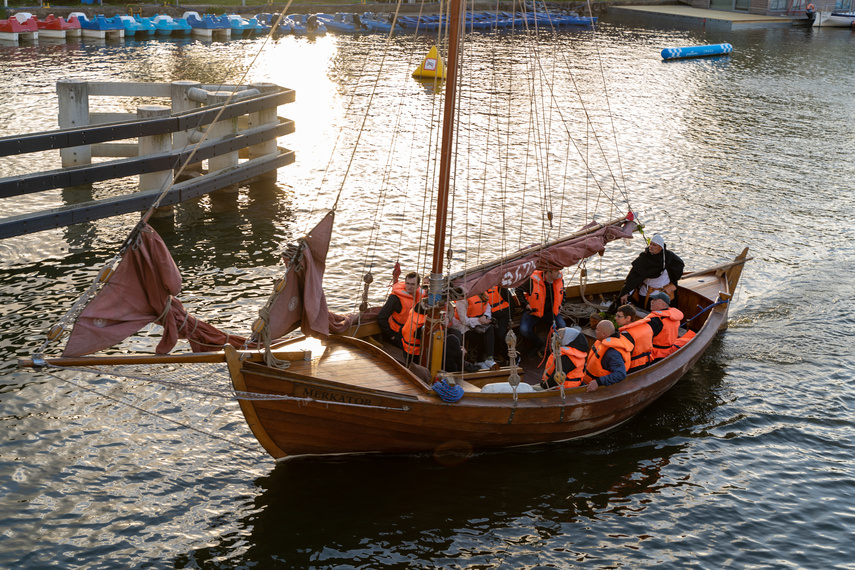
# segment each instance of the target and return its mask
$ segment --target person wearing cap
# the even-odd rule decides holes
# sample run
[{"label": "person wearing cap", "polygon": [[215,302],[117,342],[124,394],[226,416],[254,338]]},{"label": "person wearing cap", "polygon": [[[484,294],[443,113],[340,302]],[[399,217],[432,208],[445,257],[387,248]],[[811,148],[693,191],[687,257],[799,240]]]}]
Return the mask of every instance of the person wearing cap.
[{"label": "person wearing cap", "polygon": [[648,308],[649,294],[662,291],[668,294],[671,300],[676,299],[677,282],[682,276],[684,268],[684,263],[676,254],[666,248],[664,239],[659,235],[654,235],[648,246],[633,262],[622,289],[619,294],[620,304],[626,304],[631,297],[638,305]]},{"label": "person wearing cap", "polygon": [[[561,368],[565,375],[563,381],[564,388],[572,388],[581,386],[588,349],[588,344],[586,339],[579,329],[574,327],[567,327],[557,330],[555,334],[559,337],[561,346],[560,350]],[[548,357],[540,386],[543,389],[557,388],[559,385],[554,376],[555,368],[554,354],[550,353]]]},{"label": "person wearing cap", "polygon": [[625,337],[616,333],[614,325],[610,320],[602,320],[596,327],[596,340],[587,358],[583,380],[587,385],[587,392],[595,391],[601,386],[606,386],[618,383],[625,379],[631,361],[632,343]]},{"label": "person wearing cap", "polygon": [[650,295],[650,304],[651,312],[647,317],[651,326],[655,331],[654,323],[658,321],[662,329],[652,337],[652,352],[653,362],[660,360],[676,351],[680,347],[675,344],[678,338],[680,322],[683,318],[683,313],[670,305],[670,298],[665,292],[657,292]]}]

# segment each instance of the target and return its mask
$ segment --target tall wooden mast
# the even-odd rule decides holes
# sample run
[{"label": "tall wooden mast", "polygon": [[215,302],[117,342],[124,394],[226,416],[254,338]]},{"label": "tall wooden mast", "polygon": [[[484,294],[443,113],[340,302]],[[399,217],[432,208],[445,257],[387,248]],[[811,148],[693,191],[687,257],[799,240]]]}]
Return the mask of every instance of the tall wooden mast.
[{"label": "tall wooden mast", "polygon": [[436,225],[435,229],[432,268],[432,276],[442,275],[445,243],[448,204],[453,156],[457,86],[462,20],[461,14],[462,0],[451,0],[449,11],[449,42],[447,68],[447,80],[445,88],[445,101],[441,143],[439,181],[438,188]]}]

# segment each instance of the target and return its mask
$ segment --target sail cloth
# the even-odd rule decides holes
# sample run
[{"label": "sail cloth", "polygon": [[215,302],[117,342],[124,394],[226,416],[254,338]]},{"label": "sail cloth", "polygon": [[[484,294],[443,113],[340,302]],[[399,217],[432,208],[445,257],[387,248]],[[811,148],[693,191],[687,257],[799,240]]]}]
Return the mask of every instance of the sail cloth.
[{"label": "sail cloth", "polygon": [[325,264],[333,227],[334,212],[330,211],[324,217],[301,241],[302,250],[290,264],[285,276],[286,281],[285,288],[280,292],[269,311],[270,338],[279,338],[300,327],[305,336],[320,337],[328,337],[330,332],[341,333],[348,329],[355,315],[342,315],[329,312],[323,289],[323,279]]},{"label": "sail cloth", "polygon": [[175,296],[180,292],[182,281],[180,273],[162,239],[150,226],[144,225],[133,245],[128,248],[110,279],[86,307],[77,320],[63,353],[66,357],[90,354],[114,345],[134,334],[148,324],[156,321],[164,327],[163,336],[155,351],[159,354],[165,354],[172,350],[179,338],[189,339],[193,352],[214,350],[228,342],[237,347],[243,346],[245,338],[225,333],[189,314]]},{"label": "sail cloth", "polygon": [[[619,225],[607,225],[584,235],[573,237],[527,253],[524,249],[509,258],[497,263],[486,265],[458,276],[452,276],[451,286],[461,287],[467,298],[484,292],[497,285],[509,288],[513,288],[523,284],[535,270],[547,271],[572,266],[582,260],[595,254],[603,254],[607,243],[619,238],[631,238],[636,226],[636,222],[629,221]],[[599,226],[593,222],[584,227],[582,231]]]}]

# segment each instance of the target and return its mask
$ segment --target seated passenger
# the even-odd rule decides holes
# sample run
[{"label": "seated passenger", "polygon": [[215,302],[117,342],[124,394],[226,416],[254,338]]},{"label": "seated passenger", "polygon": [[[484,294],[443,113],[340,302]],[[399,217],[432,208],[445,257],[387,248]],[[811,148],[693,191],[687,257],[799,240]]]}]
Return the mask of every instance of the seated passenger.
[{"label": "seated passenger", "polygon": [[684,263],[676,254],[666,248],[664,240],[660,235],[654,235],[648,246],[632,263],[631,269],[627,276],[623,287],[619,294],[620,304],[627,304],[631,297],[638,306],[647,309],[649,305],[648,299],[651,294],[657,292],[664,292],[668,294],[670,299],[676,299],[676,293],[677,283],[683,273]]},{"label": "seated passenger", "polygon": [[[561,367],[564,374],[563,384],[564,388],[573,388],[581,386],[583,377],[588,348],[587,340],[578,328],[566,327],[555,332],[560,338]],[[559,385],[554,376],[555,366],[554,354],[550,353],[547,360],[540,387],[544,389],[557,388]]]},{"label": "seated passenger", "polygon": [[384,339],[398,348],[403,348],[401,343],[402,337],[401,331],[407,317],[414,304],[419,302],[424,294],[419,288],[420,278],[416,272],[407,273],[404,282],[395,283],[386,302],[377,315],[376,320]]},{"label": "seated passenger", "polygon": [[491,305],[486,294],[481,294],[455,303],[454,318],[451,325],[463,334],[464,339],[468,338],[482,348],[483,356],[483,361],[478,363],[481,369],[490,369],[494,366],[495,329],[492,325],[492,318]]},{"label": "seated passenger", "polygon": [[658,361],[678,350],[679,346],[675,344],[678,338],[680,322],[683,318],[683,313],[677,309],[669,306],[670,298],[663,292],[651,294],[650,299],[651,312],[647,318],[655,332],[657,322],[661,324],[661,330],[654,334],[652,341],[652,351],[653,363]]},{"label": "seated passenger", "polygon": [[[464,362],[463,338],[460,332],[453,328],[447,327],[449,320],[447,313],[442,313],[442,326],[446,327],[445,342],[443,353],[442,370],[451,373],[462,371],[471,372],[480,370],[479,366]],[[418,363],[421,354],[426,316],[421,305],[416,305],[410,312],[402,328],[402,347],[405,353],[407,364],[414,362]]]},{"label": "seated passenger", "polygon": [[652,362],[653,338],[661,329],[661,320],[656,320],[657,330],[653,329],[648,318],[642,319],[638,317],[633,306],[627,304],[619,307],[614,318],[621,334],[633,343],[630,366],[628,373],[634,372],[647,366]]},{"label": "seated passenger", "polygon": [[536,328],[541,322],[556,329],[565,328],[565,323],[560,313],[561,306],[564,296],[564,288],[561,270],[535,271],[527,282],[515,290],[520,303],[525,309],[520,321],[520,333],[531,345],[527,355],[543,354],[545,344],[536,333]]},{"label": "seated passenger", "polygon": [[626,372],[631,361],[632,344],[629,340],[615,332],[614,324],[608,320],[603,320],[596,327],[596,340],[587,359],[583,380],[587,385],[587,392],[595,391],[600,386],[612,385],[623,381],[626,377]]},{"label": "seated passenger", "polygon": [[492,321],[495,333],[495,345],[494,356],[500,356],[503,362],[507,357],[508,348],[505,340],[510,324],[514,301],[513,295],[509,289],[497,286],[487,290],[487,296],[490,303]]}]

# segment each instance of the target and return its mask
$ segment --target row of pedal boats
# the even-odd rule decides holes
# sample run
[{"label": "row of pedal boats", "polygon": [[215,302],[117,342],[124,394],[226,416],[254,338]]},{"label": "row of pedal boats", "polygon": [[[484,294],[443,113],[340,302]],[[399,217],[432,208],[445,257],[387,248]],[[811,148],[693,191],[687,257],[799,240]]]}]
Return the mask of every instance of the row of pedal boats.
[{"label": "row of pedal boats", "polygon": [[[278,14],[262,13],[248,19],[236,14],[214,15],[188,11],[179,19],[165,14],[143,17],[139,15],[95,16],[91,18],[81,12],[73,12],[66,18],[50,15],[42,20],[27,12],[18,12],[7,20],[0,20],[0,39],[13,39],[2,34],[14,35],[55,38],[75,37],[113,39],[124,37],[169,36],[195,36],[210,39],[224,39],[268,34],[275,25],[275,33],[282,35],[323,35],[329,32],[344,34],[375,33],[389,33],[393,31],[422,32],[439,30],[448,23],[444,16],[435,15],[418,17],[400,16],[395,21],[391,14],[355,13],[315,14],[291,14],[280,18]],[[592,26],[597,18],[580,17],[574,13],[566,14],[490,12],[466,12],[466,26],[468,30],[525,29],[541,27]]]}]

